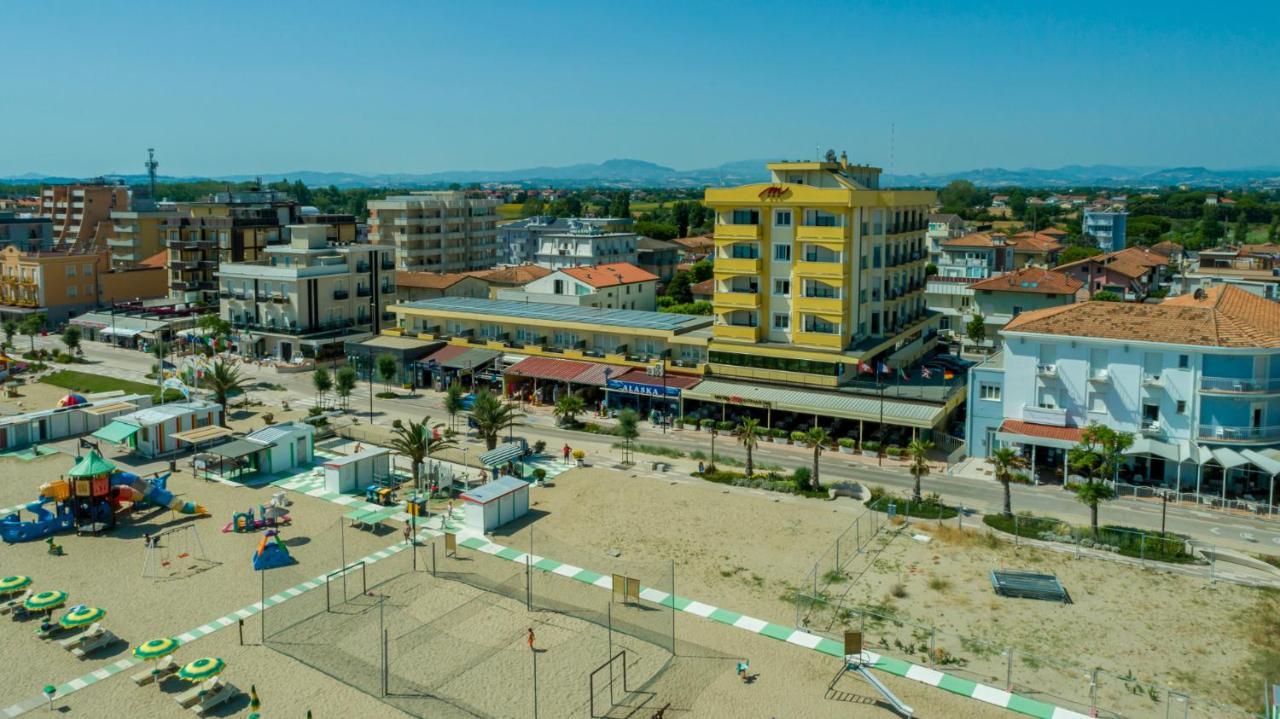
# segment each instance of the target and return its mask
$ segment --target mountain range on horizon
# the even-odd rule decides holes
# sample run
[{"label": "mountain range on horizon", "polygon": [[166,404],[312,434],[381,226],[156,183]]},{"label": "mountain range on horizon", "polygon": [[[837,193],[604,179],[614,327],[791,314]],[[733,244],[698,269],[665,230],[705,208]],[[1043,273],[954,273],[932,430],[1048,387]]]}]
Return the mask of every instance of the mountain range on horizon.
[{"label": "mountain range on horizon", "polygon": [[[768,181],[765,159],[740,160],[705,169],[679,170],[643,160],[614,159],[603,162],[503,170],[458,170],[427,173],[362,173],[309,171],[212,176],[158,176],[160,182],[175,182],[203,180],[225,182],[299,180],[311,187],[334,185],[340,188],[375,187],[434,187],[452,184],[492,183],[568,187],[596,186],[617,188],[730,186]],[[1096,165],[1069,165],[1054,169],[1032,168],[983,168],[943,173],[883,174],[881,187],[940,187],[954,180],[968,180],[982,187],[1020,186],[1032,188],[1109,187],[1164,187],[1184,184],[1197,187],[1280,186],[1280,166],[1213,169],[1198,166],[1164,168],[1152,166]],[[0,177],[0,184],[73,182],[85,178],[54,176],[32,172]],[[147,175],[107,173],[99,175],[133,184],[146,183]]]}]

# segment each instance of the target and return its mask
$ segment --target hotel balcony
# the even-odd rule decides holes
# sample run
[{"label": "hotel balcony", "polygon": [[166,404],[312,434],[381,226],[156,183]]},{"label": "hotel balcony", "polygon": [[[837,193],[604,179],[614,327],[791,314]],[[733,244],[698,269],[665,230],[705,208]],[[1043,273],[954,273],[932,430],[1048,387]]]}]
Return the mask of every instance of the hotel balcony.
[{"label": "hotel balcony", "polygon": [[834,333],[796,331],[792,337],[792,344],[799,346],[805,346],[837,351],[843,349],[844,341],[843,335],[838,332]]},{"label": "hotel balcony", "polygon": [[757,292],[737,291],[718,292],[715,293],[713,303],[717,309],[732,309],[759,310],[761,303],[761,298]]},{"label": "hotel balcony", "polygon": [[1109,370],[1105,368],[1099,368],[1097,369],[1092,369],[1089,374],[1088,381],[1094,383],[1110,383],[1111,381]]},{"label": "hotel balcony", "polygon": [[798,226],[795,230],[795,242],[823,244],[830,246],[834,249],[842,249],[849,236],[850,227],[830,226]]},{"label": "hotel balcony", "polygon": [[1164,386],[1164,378],[1160,375],[1148,375],[1144,374],[1142,381],[1142,386],[1147,387],[1160,388]]},{"label": "hotel balcony", "polygon": [[801,296],[792,299],[793,305],[798,311],[819,314],[833,314],[838,315],[843,313],[843,300],[838,297],[806,296]]},{"label": "hotel balcony", "polygon": [[1037,364],[1037,374],[1042,377],[1054,378],[1058,376],[1058,369],[1056,364]]},{"label": "hotel balcony", "polygon": [[715,226],[714,237],[716,241],[722,241],[759,240],[762,234],[761,225],[745,225],[723,224]]},{"label": "hotel balcony", "polygon": [[1165,432],[1162,423],[1158,420],[1143,420],[1140,426],[1140,431],[1144,436],[1153,437],[1159,437],[1163,436]]},{"label": "hotel balcony", "polygon": [[1065,408],[1048,408],[1023,404],[1021,420],[1037,424],[1059,427],[1067,427],[1067,414]]},{"label": "hotel balcony", "polygon": [[1199,425],[1197,434],[1200,440],[1215,442],[1248,443],[1259,443],[1280,441],[1280,425],[1266,426]]},{"label": "hotel balcony", "polygon": [[1280,378],[1235,378],[1202,376],[1200,383],[1201,391],[1214,394],[1261,394],[1280,393]]},{"label": "hotel balcony", "polygon": [[823,278],[825,280],[837,280],[843,284],[845,273],[845,267],[843,261],[815,261],[802,259],[794,264],[794,272],[797,277]]},{"label": "hotel balcony", "polygon": [[716,257],[713,264],[713,269],[715,273],[723,275],[757,275],[761,273],[762,262],[760,258],[746,258]]}]

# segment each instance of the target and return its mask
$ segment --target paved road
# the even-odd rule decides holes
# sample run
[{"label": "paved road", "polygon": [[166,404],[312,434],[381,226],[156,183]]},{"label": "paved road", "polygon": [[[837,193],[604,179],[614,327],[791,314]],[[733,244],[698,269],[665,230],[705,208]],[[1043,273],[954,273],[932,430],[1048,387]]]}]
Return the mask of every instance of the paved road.
[{"label": "paved road", "polygon": [[[1280,523],[1183,507],[1168,507],[1166,528],[1212,544],[1248,552],[1280,555]],[[545,409],[530,410],[518,433],[530,442],[544,440],[552,449],[567,443],[587,451],[590,459],[602,464],[602,457],[621,462],[621,451],[612,447],[613,438],[559,428]],[[942,494],[946,501],[982,512],[999,511],[1003,501],[1001,485],[991,480],[957,477],[936,473],[922,479],[922,490]],[[1013,487],[1015,511],[1027,511],[1076,523],[1089,522],[1088,508],[1058,487],[1030,487],[1017,485]],[[880,485],[899,491],[911,488],[914,479],[900,468],[884,469],[858,463],[836,453],[825,453],[821,466],[823,480],[852,480],[867,485]],[[155,359],[139,352],[85,342],[86,357],[95,363],[78,369],[136,381],[149,381],[144,376]],[[315,396],[310,373],[280,374],[273,369],[241,364],[245,373],[256,381],[284,386],[285,391],[254,391],[272,405],[287,399],[294,408],[315,405]],[[444,422],[443,394],[421,390],[416,396],[393,399],[372,399],[374,423],[386,424],[397,418],[418,420],[427,415]],[[1161,508],[1159,502],[1127,498],[1105,504],[1099,521],[1154,530],[1161,526]],[[698,448],[708,453],[710,437],[707,433],[678,429],[664,434],[644,424],[639,442],[688,452]],[[762,443],[755,453],[757,464],[774,464],[790,469],[811,464],[811,452],[795,447]],[[369,385],[362,382],[349,401],[361,422],[368,421]],[[746,453],[729,438],[720,437],[716,444],[716,453],[742,459]],[[673,480],[692,469],[693,460],[672,460],[673,472],[662,477]],[[59,345],[56,337],[36,338],[37,346],[53,347]]]}]

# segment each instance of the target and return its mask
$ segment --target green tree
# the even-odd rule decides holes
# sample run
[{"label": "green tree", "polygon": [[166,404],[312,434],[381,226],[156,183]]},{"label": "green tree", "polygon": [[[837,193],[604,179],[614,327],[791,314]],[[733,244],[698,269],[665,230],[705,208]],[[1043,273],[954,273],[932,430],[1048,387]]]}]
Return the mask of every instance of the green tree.
[{"label": "green tree", "polygon": [[674,204],[673,211],[674,218],[677,229],[677,237],[686,237],[688,234],[690,215],[690,210],[689,203],[685,202],[678,202]]},{"label": "green tree", "polygon": [[318,405],[323,407],[325,395],[333,388],[333,380],[332,376],[327,369],[321,367],[314,370],[312,377],[313,387],[317,390]]},{"label": "green tree", "polygon": [[336,371],[334,379],[334,387],[336,392],[342,400],[344,409],[348,407],[349,402],[349,398],[356,386],[358,378],[358,374],[355,368],[350,366],[343,366]]},{"label": "green tree", "polygon": [[637,234],[654,239],[663,240],[672,240],[679,236],[677,226],[673,224],[653,221],[637,221],[634,226],[634,230]]},{"label": "green tree", "polygon": [[1014,188],[1009,194],[1009,198],[1007,204],[1016,220],[1024,218],[1027,208],[1027,198],[1025,192],[1020,188]]},{"label": "green tree", "polygon": [[377,356],[376,361],[377,373],[389,389],[391,381],[396,377],[397,371],[397,362],[394,355],[388,353]]},{"label": "green tree", "polygon": [[31,352],[35,352],[34,341],[34,337],[38,335],[43,329],[45,322],[45,315],[41,313],[35,313],[24,318],[20,325],[20,329],[21,333],[29,337],[31,342]]},{"label": "green tree", "polygon": [[1090,508],[1092,532],[1096,541],[1098,535],[1098,511],[1100,503],[1115,498],[1114,488],[1108,483],[1113,481],[1125,458],[1124,452],[1133,445],[1134,436],[1130,433],[1117,431],[1107,426],[1094,423],[1081,431],[1081,441],[1067,453],[1069,466],[1087,477],[1086,483],[1076,488],[1077,499]]},{"label": "green tree", "polygon": [[69,353],[74,354],[81,350],[81,345],[82,331],[78,326],[72,325],[68,325],[63,332],[61,338]]},{"label": "green tree", "polygon": [[925,276],[927,277],[934,276],[938,275],[938,268],[936,264],[930,262],[925,265]]},{"label": "green tree", "polygon": [[214,393],[216,402],[222,407],[222,425],[226,426],[226,420],[228,396],[233,391],[243,391],[247,380],[240,372],[240,370],[221,360],[215,360],[205,377],[207,385]]},{"label": "green tree", "polygon": [[630,191],[623,190],[615,193],[611,201],[608,213],[611,217],[620,218],[627,218],[631,217],[630,204]]},{"label": "green tree", "polygon": [[1012,517],[1011,498],[1011,482],[1014,470],[1027,466],[1027,461],[1013,449],[1008,447],[1004,447],[993,451],[989,458],[994,467],[996,479],[1002,484],[1004,499],[1002,515],[1006,517]]},{"label": "green tree", "polygon": [[577,415],[584,411],[585,403],[582,397],[577,393],[564,393],[556,400],[553,413],[562,426],[572,427],[577,425]]},{"label": "green tree", "polygon": [[930,469],[927,456],[928,452],[934,447],[933,442],[921,439],[914,439],[907,446],[907,452],[910,462],[909,470],[914,479],[912,500],[918,503],[922,501],[921,484],[921,477],[930,474]]},{"label": "green tree", "polygon": [[390,441],[390,447],[411,461],[414,488],[417,493],[421,494],[423,490],[421,479],[421,467],[425,460],[431,457],[433,452],[457,447],[454,440],[438,435],[439,425],[431,426],[429,417],[425,417],[419,422],[410,421],[406,424],[400,423],[393,426],[393,436]]},{"label": "green tree", "polygon": [[518,424],[518,419],[524,416],[512,402],[502,400],[491,392],[484,390],[475,395],[470,417],[477,427],[477,434],[484,439],[487,451],[494,449],[502,432],[511,428]]},{"label": "green tree", "polygon": [[639,436],[639,414],[634,410],[629,408],[618,412],[617,436],[621,437],[624,445],[623,452],[623,462],[631,462],[633,457],[632,449],[634,440]]},{"label": "green tree", "polygon": [[1091,529],[1095,542],[1099,537],[1098,517],[1100,504],[1115,498],[1115,492],[1111,485],[1101,482],[1090,481],[1077,487],[1075,491],[1078,500],[1090,508],[1091,524]]},{"label": "green tree", "polygon": [[966,337],[976,346],[981,346],[986,339],[985,318],[980,314],[975,314],[966,325],[965,329]]},{"label": "green tree", "polygon": [[444,408],[450,419],[450,429],[456,429],[456,417],[464,411],[464,391],[460,382],[452,382],[446,389],[444,400]]},{"label": "green tree", "polygon": [[231,323],[216,314],[202,314],[196,322],[196,327],[204,331],[210,336],[215,338],[228,336],[232,330]]},{"label": "green tree", "polygon": [[1225,232],[1220,220],[1220,211],[1218,205],[1205,205],[1203,209],[1200,223],[1197,234],[1202,243],[1206,246],[1211,246],[1225,236]]},{"label": "green tree", "polygon": [[541,197],[535,194],[530,194],[522,203],[520,214],[523,217],[530,217],[542,215],[545,211],[545,206]]},{"label": "green tree", "polygon": [[546,210],[546,214],[556,217],[563,218],[581,217],[583,212],[583,204],[581,199],[575,194],[571,194],[564,197],[556,199]]},{"label": "green tree", "polygon": [[744,447],[746,454],[746,459],[744,471],[747,478],[752,478],[754,471],[754,451],[763,432],[757,419],[748,417],[741,420],[736,429],[738,441]]},{"label": "green tree", "polygon": [[817,491],[821,489],[820,476],[820,456],[822,452],[831,441],[831,436],[827,430],[819,426],[814,426],[807,431],[805,441],[809,443],[813,451],[812,460],[812,471],[810,479],[812,490]]},{"label": "green tree", "polygon": [[1249,228],[1246,214],[1243,210],[1239,212],[1233,231],[1233,242],[1240,246],[1248,243],[1247,239]]},{"label": "green tree", "polygon": [[713,275],[713,263],[708,259],[703,259],[694,263],[691,268],[691,279],[694,284],[710,279]]},{"label": "green tree", "polygon": [[972,182],[965,180],[954,180],[938,192],[938,199],[943,204],[942,213],[965,214],[977,207],[984,206],[989,202],[988,194],[978,189]]},{"label": "green tree", "polygon": [[1059,266],[1068,264],[1099,255],[1101,254],[1101,249],[1094,247],[1073,246],[1065,249],[1059,256]]},{"label": "green tree", "polygon": [[1270,243],[1275,243],[1280,242],[1280,215],[1273,215],[1268,229],[1267,242]]},{"label": "green tree", "polygon": [[11,348],[13,344],[13,338],[20,328],[17,322],[11,319],[8,319],[3,322],[2,328],[5,336],[5,344]]},{"label": "green tree", "polygon": [[679,303],[689,303],[692,299],[691,289],[692,281],[692,276],[690,272],[681,270],[676,272],[672,279],[667,285],[664,291],[666,296]]},{"label": "green tree", "polygon": [[1123,298],[1116,292],[1108,290],[1103,290],[1094,293],[1090,298],[1092,301],[1109,302],[1123,302]]}]

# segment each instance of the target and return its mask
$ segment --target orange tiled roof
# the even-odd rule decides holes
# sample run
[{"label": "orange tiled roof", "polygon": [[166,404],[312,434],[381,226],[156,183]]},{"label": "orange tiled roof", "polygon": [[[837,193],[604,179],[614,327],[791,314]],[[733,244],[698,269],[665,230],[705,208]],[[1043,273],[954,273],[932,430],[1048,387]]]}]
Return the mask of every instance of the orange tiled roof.
[{"label": "orange tiled roof", "polygon": [[971,285],[972,290],[1002,291],[1047,294],[1073,294],[1083,287],[1083,282],[1064,274],[1036,267],[1030,267],[989,278]]},{"label": "orange tiled roof", "polygon": [[140,265],[145,267],[160,268],[164,268],[167,266],[168,252],[167,250],[163,250],[151,256],[141,262]]},{"label": "orange tiled roof", "polygon": [[444,290],[469,276],[462,273],[440,273],[416,271],[396,271],[396,282],[397,286],[425,289],[435,289]]},{"label": "orange tiled roof", "polygon": [[1061,250],[1063,246],[1059,241],[1059,235],[1042,232],[1022,232],[1013,236],[1011,240],[1018,251],[1031,252],[1052,252]]},{"label": "orange tiled roof", "polygon": [[714,294],[715,290],[715,280],[714,278],[699,282],[690,286],[690,291],[693,296],[710,296]]},{"label": "orange tiled roof", "polygon": [[582,266],[565,268],[561,271],[570,276],[596,288],[600,288],[658,280],[657,276],[632,264],[624,262],[608,263],[593,266]]},{"label": "orange tiled roof", "polygon": [[1169,257],[1145,248],[1132,247],[1114,252],[1095,256],[1058,266],[1057,270],[1071,269],[1090,263],[1097,263],[1112,271],[1130,278],[1137,278],[1147,273],[1151,268],[1168,264]]},{"label": "orange tiled roof", "polygon": [[974,247],[989,248],[995,246],[994,239],[997,237],[1006,237],[1000,233],[984,232],[975,232],[964,235],[960,237],[941,241],[941,246],[946,247]]},{"label": "orange tiled roof", "polygon": [[470,271],[461,274],[476,277],[496,284],[523,285],[551,274],[550,269],[536,265],[527,264],[486,270]]},{"label": "orange tiled roof", "polygon": [[1183,252],[1183,248],[1180,244],[1169,241],[1163,241],[1147,248],[1151,251],[1169,258],[1174,254]]},{"label": "orange tiled roof", "polygon": [[1280,254],[1280,244],[1266,243],[1258,244],[1246,244],[1241,246],[1239,251],[1241,255],[1256,255],[1263,254],[1267,255]]},{"label": "orange tiled roof", "polygon": [[1079,443],[1082,439],[1082,429],[1077,427],[1061,427],[1037,424],[1018,420],[1005,419],[999,431],[1003,432],[1041,438],[1067,441]]},{"label": "orange tiled roof", "polygon": [[1007,324],[1003,331],[1155,342],[1216,347],[1252,348],[1280,348],[1280,316],[1275,303],[1230,285],[1212,287],[1200,295],[1181,295],[1157,304],[1142,304],[1092,301],[1021,313]]}]

